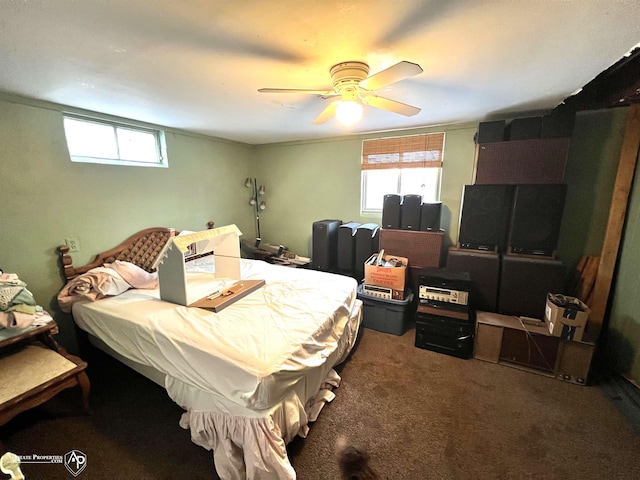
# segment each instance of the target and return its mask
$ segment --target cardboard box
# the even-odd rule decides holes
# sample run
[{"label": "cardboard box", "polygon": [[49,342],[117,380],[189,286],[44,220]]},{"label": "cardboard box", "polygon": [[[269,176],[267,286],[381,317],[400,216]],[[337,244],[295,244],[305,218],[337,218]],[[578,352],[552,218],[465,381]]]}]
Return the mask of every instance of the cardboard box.
[{"label": "cardboard box", "polygon": [[390,266],[387,267],[383,266],[372,265],[365,263],[364,267],[365,273],[364,284],[391,288],[393,291],[393,299],[400,300],[404,299],[408,262],[407,258],[391,255],[383,255],[383,260],[388,261],[392,259],[396,259],[402,262],[402,266],[398,266],[394,267]]},{"label": "cardboard box", "polygon": [[565,307],[556,305],[550,298],[549,294],[546,301],[545,320],[550,334],[566,340],[581,341],[585,330],[590,311],[589,307],[577,298],[565,296],[567,306]]}]

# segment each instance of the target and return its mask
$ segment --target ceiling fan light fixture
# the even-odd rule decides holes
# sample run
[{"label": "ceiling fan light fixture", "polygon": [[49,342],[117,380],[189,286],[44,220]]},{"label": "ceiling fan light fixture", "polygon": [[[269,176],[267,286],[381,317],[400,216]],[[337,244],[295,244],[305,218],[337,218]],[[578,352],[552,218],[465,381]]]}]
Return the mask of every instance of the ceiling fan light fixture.
[{"label": "ceiling fan light fixture", "polygon": [[358,100],[358,96],[356,92],[353,88],[347,88],[341,91],[341,99],[338,103],[335,114],[338,121],[344,125],[348,126],[353,124],[362,118],[363,108],[362,104]]},{"label": "ceiling fan light fixture", "polygon": [[262,88],[257,91],[264,93],[303,93],[317,95],[325,98],[340,96],[340,100],[334,101],[327,105],[323,111],[313,120],[312,124],[319,125],[326,123],[330,118],[336,116],[339,122],[347,126],[351,125],[361,119],[363,111],[363,104],[405,116],[412,116],[420,113],[421,109],[398,101],[375,95],[373,92],[389,85],[424,72],[418,64],[406,61],[401,61],[381,71],[369,76],[369,66],[365,63],[358,61],[348,61],[335,64],[330,70],[333,90],[329,89],[323,90],[291,88]]},{"label": "ceiling fan light fixture", "polygon": [[355,100],[344,100],[339,102],[336,111],[336,117],[338,121],[344,125],[351,125],[358,121],[362,118],[363,108],[361,104]]}]

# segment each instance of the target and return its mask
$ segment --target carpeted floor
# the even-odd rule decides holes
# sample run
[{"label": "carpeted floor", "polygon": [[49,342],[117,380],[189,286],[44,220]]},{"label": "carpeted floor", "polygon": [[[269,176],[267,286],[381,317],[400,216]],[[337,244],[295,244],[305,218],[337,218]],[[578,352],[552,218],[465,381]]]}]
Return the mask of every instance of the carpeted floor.
[{"label": "carpeted floor", "polygon": [[[502,479],[525,478],[640,479],[640,436],[633,416],[624,415],[616,388],[602,378],[587,386],[579,386],[524,371],[472,359],[464,360],[413,347],[415,329],[400,337],[365,329],[351,358],[338,369],[343,379],[333,402],[326,406],[306,439],[296,439],[288,446],[289,456],[300,480],[338,479],[333,446],[340,435],[367,449],[381,479]],[[79,391],[67,390],[46,404],[20,415],[1,428],[0,439],[6,449],[18,454],[61,455],[76,448],[87,455],[87,468],[75,478],[61,464],[23,464],[22,468],[27,480],[134,478],[138,480],[187,478],[194,479],[216,479],[211,453],[191,443],[188,432],[177,426],[181,411],[161,388],[98,351],[90,358],[92,416],[79,414]]]}]

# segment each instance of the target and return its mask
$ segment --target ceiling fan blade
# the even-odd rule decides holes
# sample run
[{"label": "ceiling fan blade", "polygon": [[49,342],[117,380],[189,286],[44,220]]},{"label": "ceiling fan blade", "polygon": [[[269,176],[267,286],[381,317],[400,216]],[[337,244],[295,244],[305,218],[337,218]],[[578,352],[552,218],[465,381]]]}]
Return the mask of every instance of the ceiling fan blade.
[{"label": "ceiling fan blade", "polygon": [[262,88],[257,91],[263,93],[285,93],[308,94],[312,94],[326,96],[333,96],[338,94],[333,90],[323,90],[301,89],[297,89],[275,88]]},{"label": "ceiling fan blade", "polygon": [[420,113],[421,109],[410,105],[375,95],[368,95],[363,98],[363,102],[368,105],[381,109],[406,116],[413,116]]},{"label": "ceiling fan blade", "polygon": [[339,103],[338,101],[333,101],[316,117],[312,123],[313,125],[317,125],[322,124],[326,122],[335,115],[337,107]]},{"label": "ceiling fan blade", "polygon": [[359,86],[372,91],[383,87],[415,75],[422,73],[423,69],[417,64],[405,61],[402,61],[394,65],[371,76],[360,82]]}]

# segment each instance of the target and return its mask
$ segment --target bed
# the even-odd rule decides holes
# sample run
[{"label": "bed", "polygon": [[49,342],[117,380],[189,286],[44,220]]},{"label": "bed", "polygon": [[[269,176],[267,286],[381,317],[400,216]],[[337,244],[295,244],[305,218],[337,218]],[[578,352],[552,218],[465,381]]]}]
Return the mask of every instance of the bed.
[{"label": "bed", "polygon": [[[315,421],[323,406],[335,397],[333,389],[339,386],[341,380],[334,367],[344,361],[354,346],[361,320],[362,302],[357,299],[357,282],[349,277],[323,272],[275,265],[259,260],[241,259],[241,279],[265,279],[265,286],[218,312],[161,301],[158,288],[130,288],[97,297],[75,298],[68,306],[78,327],[87,333],[92,344],[164,387],[171,399],[185,410],[178,423],[189,431],[193,442],[212,451],[217,474],[224,479],[296,479],[296,474],[288,459],[286,445],[297,436],[306,437],[310,422]],[[75,267],[66,246],[60,246],[61,262],[67,282],[63,290],[67,296],[69,286],[99,270],[118,265],[133,266],[152,278],[154,260],[175,231],[167,228],[149,228],[135,234],[116,247],[100,254],[88,265]],[[201,282],[208,281],[214,268],[210,257],[187,262],[187,276]]]}]

